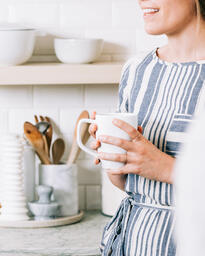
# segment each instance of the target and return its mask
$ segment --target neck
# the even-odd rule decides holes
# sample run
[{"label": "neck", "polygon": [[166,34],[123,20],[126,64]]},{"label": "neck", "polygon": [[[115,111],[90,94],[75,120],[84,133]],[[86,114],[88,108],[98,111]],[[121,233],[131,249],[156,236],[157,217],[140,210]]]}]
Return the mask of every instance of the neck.
[{"label": "neck", "polygon": [[167,34],[168,40],[168,44],[166,47],[166,52],[170,56],[168,57],[166,53],[166,58],[168,58],[172,61],[175,60],[182,62],[186,61],[199,60],[205,59],[205,22],[204,20],[200,20],[199,26],[197,32],[197,20],[195,19],[192,23],[188,24],[185,28],[180,31],[171,34]]}]

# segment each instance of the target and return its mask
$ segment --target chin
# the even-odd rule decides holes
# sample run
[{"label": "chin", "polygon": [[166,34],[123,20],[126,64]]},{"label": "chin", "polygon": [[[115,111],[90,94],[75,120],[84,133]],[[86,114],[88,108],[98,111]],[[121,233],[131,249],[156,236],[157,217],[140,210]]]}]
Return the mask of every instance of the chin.
[{"label": "chin", "polygon": [[147,34],[154,35],[161,35],[165,33],[164,29],[157,28],[153,28],[145,26],[145,30]]}]

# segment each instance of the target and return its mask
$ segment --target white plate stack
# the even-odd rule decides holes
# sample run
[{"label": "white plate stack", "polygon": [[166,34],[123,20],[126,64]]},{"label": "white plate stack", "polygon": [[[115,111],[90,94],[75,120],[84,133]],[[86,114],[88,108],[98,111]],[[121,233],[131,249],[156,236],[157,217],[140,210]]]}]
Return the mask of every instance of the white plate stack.
[{"label": "white plate stack", "polygon": [[26,220],[30,219],[27,214],[28,212],[26,205],[26,199],[24,193],[23,176],[22,163],[23,151],[23,147],[22,140],[16,135],[10,134],[6,134],[0,138],[0,165],[1,165],[0,169],[1,193],[0,198],[2,206],[1,211],[0,220],[15,221]]}]

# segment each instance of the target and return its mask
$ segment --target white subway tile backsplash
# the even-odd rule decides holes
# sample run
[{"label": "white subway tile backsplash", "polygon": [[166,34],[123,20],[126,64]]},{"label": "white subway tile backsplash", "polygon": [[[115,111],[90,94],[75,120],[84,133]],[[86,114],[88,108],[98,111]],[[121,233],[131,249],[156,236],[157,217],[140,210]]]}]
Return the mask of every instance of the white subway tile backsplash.
[{"label": "white subway tile backsplash", "polygon": [[130,29],[132,28],[134,33],[134,29],[143,27],[143,22],[142,13],[138,3],[136,0],[128,0],[130,1],[124,0],[113,0],[112,7],[112,26],[117,29],[127,28]]},{"label": "white subway tile backsplash", "polygon": [[99,185],[95,186],[86,186],[86,209],[88,210],[92,210],[101,209],[101,186],[97,186]]},{"label": "white subway tile backsplash", "polygon": [[[65,151],[63,156],[62,159],[63,162],[67,162],[68,158],[71,148],[71,147],[73,140],[74,133],[70,133],[68,134],[63,134],[60,136],[64,139],[66,146]],[[85,159],[85,153],[82,151],[81,151],[78,157],[78,159]]]},{"label": "white subway tile backsplash", "polygon": [[136,34],[134,29],[126,28],[128,29],[110,29],[104,30],[92,29],[88,28],[85,32],[86,37],[95,38],[103,38],[105,41],[103,52],[103,54],[117,54],[121,53],[122,54],[131,53],[135,53],[136,49]]},{"label": "white subway tile backsplash", "polygon": [[48,29],[48,33],[50,33],[55,39],[55,37],[59,38],[57,37],[70,38],[81,38],[85,37],[85,32],[83,28],[79,28],[64,26],[60,26],[62,27]]},{"label": "white subway tile backsplash", "polygon": [[36,37],[35,48],[33,54],[36,55],[53,55],[55,54],[54,49],[54,37],[52,35],[48,35],[44,34],[46,35],[40,35]]},{"label": "white subway tile backsplash", "polygon": [[143,51],[150,51],[157,47],[161,46],[167,43],[167,37],[165,35],[159,36],[149,35],[142,29],[141,29],[136,30],[136,47],[138,52]]},{"label": "white subway tile backsplash", "polygon": [[76,122],[80,113],[84,110],[83,106],[82,108],[76,108],[72,107],[74,108],[70,108],[62,109],[60,111],[60,128],[63,133],[71,133],[71,135],[74,131]]},{"label": "white subway tile backsplash", "polygon": [[117,29],[127,28],[130,29],[130,28],[135,29],[140,25],[142,24],[141,12],[140,14],[139,6],[136,0],[128,0],[130,1],[125,0],[121,1],[117,0],[114,0],[112,4],[112,26]]},{"label": "white subway tile backsplash", "polygon": [[58,108],[65,107],[71,107],[69,108],[78,107],[83,107],[84,103],[83,94],[83,86],[81,85],[69,86],[71,85],[60,85],[56,86],[50,85],[52,86],[46,85],[43,85],[39,86],[34,86],[34,93],[33,91],[34,99],[34,107],[43,107],[47,106],[51,107],[54,106],[58,106]]},{"label": "white subway tile backsplash", "polygon": [[56,109],[48,109],[44,108],[40,109],[35,108],[35,109],[32,108],[28,109],[23,108],[19,109],[14,109],[9,111],[9,121],[8,119],[9,124],[9,128],[10,132],[21,133],[22,135],[23,131],[23,125],[25,121],[28,121],[34,124],[35,124],[34,117],[34,115],[38,115],[47,116],[51,118],[52,122],[54,122],[57,124],[59,123],[58,112]]},{"label": "white subway tile backsplash", "polygon": [[0,22],[6,22],[8,21],[9,13],[9,5],[7,4],[3,1],[1,2],[0,3]]},{"label": "white subway tile backsplash", "polygon": [[0,107],[10,108],[31,107],[32,105],[32,101],[33,97],[32,92],[32,86],[22,85],[24,86],[0,86]]},{"label": "white subway tile backsplash", "polygon": [[91,85],[87,85],[89,86],[85,86],[85,107],[93,108],[94,111],[96,107],[111,107],[117,106],[118,98],[118,86],[114,85]]},{"label": "white subway tile backsplash", "polygon": [[37,1],[24,2],[18,1],[20,2],[11,3],[9,7],[9,22],[15,22],[25,24],[39,28],[41,28],[58,27],[59,25],[58,18],[59,20],[59,5],[56,3],[45,3]]},{"label": "white subway tile backsplash", "polygon": [[88,27],[95,28],[107,28],[111,26],[112,24],[112,6],[110,1],[92,0],[86,0],[82,1],[78,0],[70,0],[69,3],[62,3],[60,9],[60,23],[61,27],[69,27],[84,28]]},{"label": "white subway tile backsplash", "polygon": [[78,169],[78,174],[79,185],[84,185],[82,184],[90,185],[94,185],[101,184],[101,176],[100,171],[101,173],[101,167],[94,164],[94,157],[93,159],[87,160],[79,160],[77,161]]},{"label": "white subway tile backsplash", "polygon": [[80,210],[84,210],[86,207],[86,191],[85,186],[79,185],[78,188],[79,202],[79,208]]},{"label": "white subway tile backsplash", "polygon": [[[67,133],[73,134],[75,128],[76,122],[79,116],[82,111],[87,110],[89,113],[90,118],[92,114],[95,110],[98,113],[108,112],[109,111],[109,107],[107,106],[102,106],[100,107],[96,105],[92,107],[87,107],[85,103],[85,106],[81,108],[75,108],[77,107],[69,108],[62,108],[60,111],[60,129],[62,133],[69,134]],[[89,101],[89,99],[86,100]],[[86,96],[87,98],[87,93]],[[97,98],[97,95],[96,96]]]},{"label": "white subway tile backsplash", "polygon": [[0,132],[8,132],[8,110],[1,109],[0,112]]}]

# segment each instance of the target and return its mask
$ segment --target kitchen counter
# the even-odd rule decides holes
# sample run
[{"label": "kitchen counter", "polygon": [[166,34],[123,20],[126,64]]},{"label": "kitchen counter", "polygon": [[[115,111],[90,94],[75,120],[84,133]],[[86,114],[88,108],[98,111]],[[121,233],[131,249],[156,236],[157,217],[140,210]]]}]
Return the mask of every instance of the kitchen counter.
[{"label": "kitchen counter", "polygon": [[123,63],[121,62],[97,62],[90,64],[74,64],[52,63],[28,63],[23,65],[15,66],[4,67],[0,67],[0,85],[40,85],[47,84],[51,85],[62,84],[118,84],[120,80]]},{"label": "kitchen counter", "polygon": [[96,256],[100,255],[99,246],[102,234],[103,228],[110,219],[111,218],[103,216],[99,211],[89,211],[85,213],[84,218],[78,223],[70,225],[59,227],[48,228],[34,229],[24,229],[4,228],[0,228],[0,255],[3,256],[71,256]]}]

